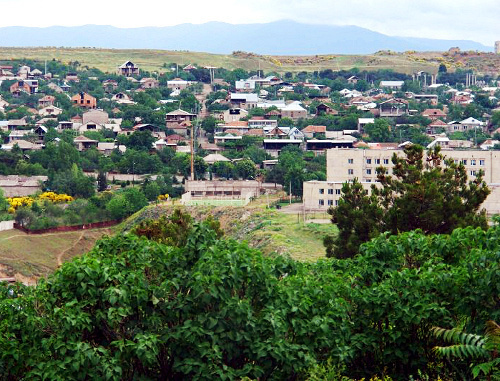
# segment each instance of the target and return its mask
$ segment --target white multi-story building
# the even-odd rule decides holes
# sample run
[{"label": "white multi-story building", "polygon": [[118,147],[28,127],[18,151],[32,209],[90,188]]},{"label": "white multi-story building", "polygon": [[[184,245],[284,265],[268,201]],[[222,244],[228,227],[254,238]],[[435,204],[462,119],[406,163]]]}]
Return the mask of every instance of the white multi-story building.
[{"label": "white multi-story building", "polygon": [[[377,183],[376,167],[384,166],[392,173],[392,155],[404,155],[404,151],[400,149],[371,150],[367,149],[342,149],[336,148],[327,150],[327,181],[312,181],[304,182],[303,193],[304,211],[325,211],[331,206],[336,206],[341,196],[341,189],[344,183],[357,179],[366,189],[370,189],[372,184]],[[483,179],[491,189],[491,193],[483,204],[489,215],[500,213],[500,151],[468,150],[442,150],[442,154],[447,158],[453,159],[457,163],[461,162],[465,166],[469,179],[474,179],[480,169],[484,172]]]}]

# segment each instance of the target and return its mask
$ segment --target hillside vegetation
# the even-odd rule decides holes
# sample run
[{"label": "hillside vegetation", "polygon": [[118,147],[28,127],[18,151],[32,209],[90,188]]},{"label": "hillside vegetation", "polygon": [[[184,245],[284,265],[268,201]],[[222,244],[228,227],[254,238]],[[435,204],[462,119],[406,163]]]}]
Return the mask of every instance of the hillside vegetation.
[{"label": "hillside vegetation", "polygon": [[415,52],[411,51],[400,53],[381,51],[371,55],[341,55],[337,54],[308,56],[266,56],[243,52],[238,52],[228,55],[183,51],[107,49],[85,48],[58,48],[54,47],[38,48],[16,48],[2,47],[0,51],[0,60],[23,59],[29,59],[42,61],[55,59],[65,63],[78,61],[82,66],[94,67],[107,72],[114,72],[117,66],[130,59],[144,70],[162,72],[170,69],[165,64],[176,63],[182,66],[191,63],[196,63],[203,66],[212,66],[230,69],[241,68],[247,70],[260,70],[283,72],[316,71],[328,69],[341,70],[356,68],[363,70],[391,69],[395,71],[409,74],[418,71],[437,72],[439,66],[442,62],[451,70],[458,68],[469,68],[482,73],[497,73],[500,69],[500,56],[492,53],[476,52]]}]

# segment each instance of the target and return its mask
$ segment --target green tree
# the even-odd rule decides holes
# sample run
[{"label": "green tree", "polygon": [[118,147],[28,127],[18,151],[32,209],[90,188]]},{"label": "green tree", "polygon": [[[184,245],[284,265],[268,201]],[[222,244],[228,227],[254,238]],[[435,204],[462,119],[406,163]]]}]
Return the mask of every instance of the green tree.
[{"label": "green tree", "polygon": [[[487,221],[485,211],[478,210],[490,192],[483,178],[483,172],[479,172],[474,180],[468,181],[465,167],[444,158],[438,147],[427,152],[427,157],[424,164],[423,147],[411,144],[404,149],[404,158],[394,154],[392,159],[393,167],[393,176],[389,175],[387,169],[382,167],[377,168],[377,177],[380,185],[372,185],[370,197],[358,182],[347,183],[343,186],[341,198],[337,207],[329,209],[333,223],[337,223],[339,230],[339,236],[334,242],[330,239],[326,243],[328,254],[339,257],[352,256],[357,252],[356,246],[382,232],[388,231],[392,234],[419,229],[426,234],[439,233],[449,233],[458,227],[475,226],[487,229]],[[344,219],[345,214],[350,218]]]},{"label": "green tree", "polygon": [[382,118],[378,118],[380,119],[376,119],[374,123],[367,124],[364,128],[365,133],[369,136],[370,140],[376,142],[387,142],[391,141],[392,136],[391,135],[390,126],[387,120]]}]

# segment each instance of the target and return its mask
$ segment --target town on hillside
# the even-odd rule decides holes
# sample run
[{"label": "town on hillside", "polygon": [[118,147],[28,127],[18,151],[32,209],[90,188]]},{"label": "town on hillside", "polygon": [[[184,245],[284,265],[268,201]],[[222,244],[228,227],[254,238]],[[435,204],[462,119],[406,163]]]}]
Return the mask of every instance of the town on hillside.
[{"label": "town on hillside", "polygon": [[[405,146],[415,143],[427,148],[439,146],[446,157],[464,165],[471,181],[481,172],[492,191],[483,206],[490,215],[500,213],[500,83],[497,73],[482,73],[459,69],[452,71],[443,63],[433,72],[416,72],[410,75],[387,70],[366,71],[352,70],[284,73],[225,69],[211,66],[164,64],[163,72],[148,72],[135,62],[116,63],[116,73],[107,73],[75,62],[11,60],[0,62],[0,187],[10,202],[0,219],[13,220],[23,228],[39,229],[125,218],[150,202],[170,200],[185,205],[245,205],[258,196],[285,191],[301,204],[301,211],[324,211],[338,204],[343,183],[357,179],[367,188],[377,182],[377,166],[391,167],[393,154],[402,155]],[[75,199],[71,207],[49,213],[37,207],[36,198],[44,194],[46,199],[62,200]]]}]

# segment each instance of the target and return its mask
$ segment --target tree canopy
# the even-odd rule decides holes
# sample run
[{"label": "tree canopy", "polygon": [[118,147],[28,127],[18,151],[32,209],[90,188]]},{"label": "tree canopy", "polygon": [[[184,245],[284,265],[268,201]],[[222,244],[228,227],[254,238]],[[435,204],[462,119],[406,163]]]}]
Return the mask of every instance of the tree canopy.
[{"label": "tree canopy", "polygon": [[339,229],[339,236],[335,239],[330,237],[325,240],[328,256],[349,257],[355,255],[359,244],[387,231],[392,234],[419,229],[427,234],[436,233],[449,233],[458,227],[473,226],[487,228],[486,212],[478,210],[490,192],[483,178],[483,173],[479,171],[474,179],[468,180],[464,165],[445,158],[438,147],[428,152],[424,159],[423,147],[411,144],[404,149],[404,157],[394,154],[392,158],[393,167],[391,176],[387,168],[381,167],[377,168],[378,184],[372,184],[370,193],[357,181],[344,184],[338,206],[328,210]]}]

